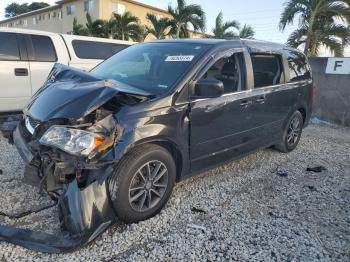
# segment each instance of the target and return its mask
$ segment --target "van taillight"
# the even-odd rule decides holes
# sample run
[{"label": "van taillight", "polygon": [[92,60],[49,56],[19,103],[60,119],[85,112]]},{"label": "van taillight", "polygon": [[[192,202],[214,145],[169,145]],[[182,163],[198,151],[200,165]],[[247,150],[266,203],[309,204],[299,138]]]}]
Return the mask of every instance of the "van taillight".
[{"label": "van taillight", "polygon": [[317,90],[317,86],[314,84],[313,83],[312,90],[312,94],[311,99],[313,103],[316,95]]}]

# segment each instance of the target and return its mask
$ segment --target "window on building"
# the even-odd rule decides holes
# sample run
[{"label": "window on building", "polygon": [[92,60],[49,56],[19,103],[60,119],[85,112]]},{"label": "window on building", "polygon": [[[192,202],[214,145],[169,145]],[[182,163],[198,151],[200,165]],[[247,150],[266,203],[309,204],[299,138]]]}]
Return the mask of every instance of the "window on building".
[{"label": "window on building", "polygon": [[74,15],[76,10],[75,5],[68,5],[67,8],[67,15]]},{"label": "window on building", "polygon": [[122,4],[117,4],[117,14],[121,14],[120,15],[124,14],[124,13],[126,10],[126,6]]},{"label": "window on building", "polygon": [[84,1],[84,10],[85,12],[89,12],[93,11],[94,7],[94,0],[88,0]]},{"label": "window on building", "polygon": [[63,17],[63,13],[64,12],[60,11],[58,13],[58,19],[60,19],[60,21]]},{"label": "window on building", "polygon": [[77,57],[79,58],[86,59],[93,59],[104,60],[119,52],[124,49],[128,47],[127,45],[118,44],[110,43],[97,42],[87,41],[77,40],[73,40],[72,43],[75,52]]},{"label": "window on building", "polygon": [[36,17],[33,17],[32,20],[33,25],[36,25],[37,24],[37,20]]},{"label": "window on building", "polygon": [[30,61],[50,62],[54,62],[57,61],[57,58],[55,49],[53,44],[50,38],[46,36],[32,35],[31,36],[31,41],[29,41],[28,46],[28,56]]},{"label": "window on building", "polygon": [[254,79],[254,87],[256,88],[275,85],[279,84],[284,83],[284,75],[283,70],[282,59],[280,55],[260,54],[252,54],[251,56],[253,69]]},{"label": "window on building", "polygon": [[290,78],[289,82],[293,82],[305,80],[310,79],[311,77],[310,69],[305,56],[302,54],[298,52],[293,50],[289,50],[288,53],[288,59],[287,57],[290,76]]},{"label": "window on building", "polygon": [[20,60],[20,55],[17,41],[16,34],[10,33],[0,32],[0,60],[3,61],[13,61]]},{"label": "window on building", "polygon": [[28,20],[24,19],[26,20],[23,20],[23,25],[26,26],[28,25]]},{"label": "window on building", "polygon": [[243,90],[245,89],[245,85],[243,80],[244,78],[244,58],[243,53],[235,53],[234,55],[230,54],[220,58],[215,62],[210,67],[205,73],[202,77],[202,79],[212,79],[214,78],[221,81],[224,86],[224,93],[231,93]]}]

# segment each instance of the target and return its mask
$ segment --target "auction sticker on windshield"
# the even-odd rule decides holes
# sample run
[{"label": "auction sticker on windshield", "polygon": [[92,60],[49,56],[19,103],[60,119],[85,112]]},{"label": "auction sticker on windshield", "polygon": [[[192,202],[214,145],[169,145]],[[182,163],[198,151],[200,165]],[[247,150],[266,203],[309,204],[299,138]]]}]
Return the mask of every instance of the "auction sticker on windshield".
[{"label": "auction sticker on windshield", "polygon": [[194,57],[193,55],[187,55],[185,56],[168,56],[165,60],[165,61],[178,62],[183,62],[192,61]]}]

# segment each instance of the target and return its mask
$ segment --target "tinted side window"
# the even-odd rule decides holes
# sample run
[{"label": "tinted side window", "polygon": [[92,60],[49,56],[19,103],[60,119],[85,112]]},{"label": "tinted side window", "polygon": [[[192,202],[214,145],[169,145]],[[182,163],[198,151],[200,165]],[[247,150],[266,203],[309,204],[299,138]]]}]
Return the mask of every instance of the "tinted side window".
[{"label": "tinted side window", "polygon": [[217,60],[205,73],[201,79],[207,79],[214,78],[223,82],[224,86],[224,93],[231,93],[243,90],[245,89],[244,77],[243,76],[245,71],[244,62],[244,58],[242,53],[236,53],[236,54],[225,56]]},{"label": "tinted side window", "polygon": [[7,33],[1,32],[0,35],[0,60],[5,61],[13,61],[20,60],[20,55],[17,41],[16,34],[11,33]]},{"label": "tinted side window", "polygon": [[288,52],[288,63],[290,75],[290,79],[289,82],[293,82],[298,81],[309,79],[311,77],[310,68],[307,62],[305,56],[300,53],[296,51],[290,50]]},{"label": "tinted side window", "polygon": [[78,58],[85,59],[93,59],[104,60],[119,52],[124,49],[128,47],[127,45],[108,43],[99,42],[87,41],[77,40],[73,40],[72,42],[73,48]]},{"label": "tinted side window", "polygon": [[263,54],[252,54],[251,57],[253,69],[254,79],[254,87],[256,88],[263,87],[280,84],[284,82],[284,76],[281,56],[277,55]]},{"label": "tinted side window", "polygon": [[53,62],[57,61],[57,60],[56,52],[54,46],[50,38],[46,36],[32,35],[30,35],[31,41],[27,41],[28,47],[29,60],[31,61],[48,62]]}]

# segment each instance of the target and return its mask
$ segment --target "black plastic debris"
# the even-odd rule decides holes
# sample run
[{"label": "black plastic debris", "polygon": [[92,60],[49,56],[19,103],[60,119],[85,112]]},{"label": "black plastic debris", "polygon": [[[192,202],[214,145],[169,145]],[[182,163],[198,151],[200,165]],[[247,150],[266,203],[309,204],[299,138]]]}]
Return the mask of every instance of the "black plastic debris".
[{"label": "black plastic debris", "polygon": [[309,172],[315,172],[317,173],[328,170],[323,166],[316,166],[314,167],[309,167],[305,170]]},{"label": "black plastic debris", "polygon": [[205,214],[208,213],[204,210],[200,208],[194,207],[193,208],[192,206],[191,211],[197,213],[203,213]]},{"label": "black plastic debris", "polygon": [[4,174],[3,173],[2,169],[0,169],[0,175]]},{"label": "black plastic debris", "polygon": [[306,185],[308,186],[304,186],[306,187],[311,191],[317,191],[316,187],[310,185]]},{"label": "black plastic debris", "polygon": [[57,205],[57,202],[55,202],[55,203],[43,206],[41,206],[31,209],[22,212],[11,214],[10,214],[0,211],[0,216],[5,216],[11,219],[18,219],[34,213],[37,213],[55,206]]}]

